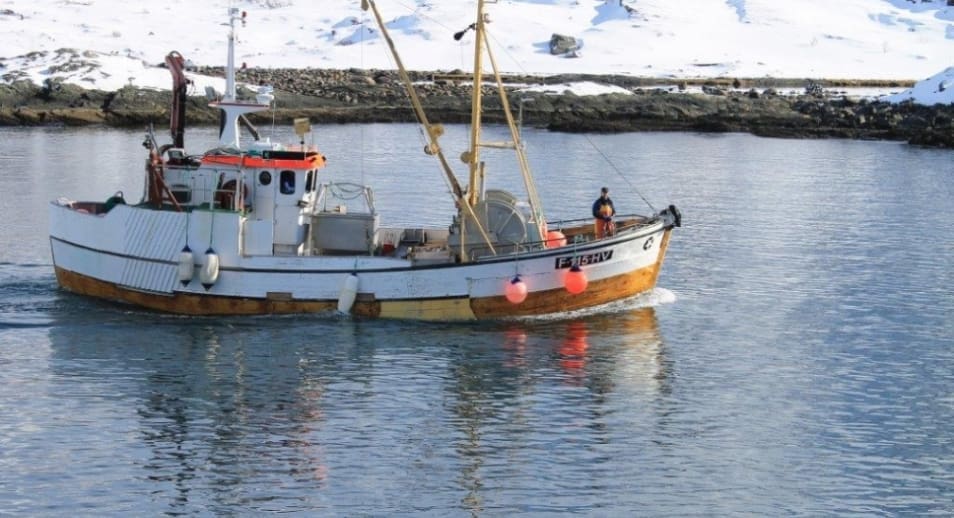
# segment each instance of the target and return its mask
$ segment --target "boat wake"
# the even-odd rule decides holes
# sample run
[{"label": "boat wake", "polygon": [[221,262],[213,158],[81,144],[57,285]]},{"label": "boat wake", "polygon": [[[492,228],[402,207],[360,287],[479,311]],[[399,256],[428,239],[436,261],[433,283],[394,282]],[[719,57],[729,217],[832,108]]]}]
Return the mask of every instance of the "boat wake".
[{"label": "boat wake", "polygon": [[646,308],[651,308],[674,303],[677,299],[677,295],[672,291],[665,288],[657,287],[649,291],[635,296],[601,305],[578,310],[547,314],[548,315],[513,317],[504,320],[519,321],[557,321],[582,318],[600,314],[621,313]]},{"label": "boat wake", "polygon": [[656,287],[649,293],[643,295],[643,297],[652,299],[650,306],[656,306],[675,303],[677,299],[677,295],[672,291],[665,288]]},{"label": "boat wake", "polygon": [[49,295],[55,292],[55,279],[46,270],[39,276],[37,268],[22,268],[23,265],[17,265],[17,271],[0,270],[0,330],[6,329],[43,327],[49,324],[49,311],[54,299]]}]

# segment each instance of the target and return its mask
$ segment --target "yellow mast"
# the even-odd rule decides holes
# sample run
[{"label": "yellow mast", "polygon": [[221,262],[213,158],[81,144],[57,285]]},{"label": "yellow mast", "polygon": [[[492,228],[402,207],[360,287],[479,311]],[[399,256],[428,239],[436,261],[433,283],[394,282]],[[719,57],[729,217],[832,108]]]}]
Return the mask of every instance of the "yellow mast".
[{"label": "yellow mast", "polygon": [[[467,156],[470,176],[469,198],[473,206],[479,202],[478,179],[483,173],[479,158],[479,150],[480,146],[493,147],[512,147],[516,153],[519,167],[525,186],[534,221],[537,226],[541,239],[545,238],[543,227],[545,223],[540,200],[524,149],[521,143],[519,131],[514,120],[505,88],[485,33],[484,0],[478,0],[478,19],[474,25],[476,36],[474,63],[474,88],[472,110],[471,147]],[[482,114],[482,58],[484,49],[486,50],[512,140],[510,144],[480,143]]]},{"label": "yellow mast", "polygon": [[401,59],[373,0],[362,0],[362,9],[367,10],[371,8],[372,12],[396,63],[400,77],[405,86],[411,101],[412,106],[416,116],[424,128],[428,138],[427,154],[437,154],[443,170],[452,187],[455,197],[460,198],[463,194],[460,185],[449,164],[445,158],[437,140],[445,132],[440,124],[431,125],[428,120],[416,91],[413,86]]},{"label": "yellow mast", "polygon": [[[419,121],[424,128],[428,138],[427,153],[437,155],[443,171],[452,188],[455,199],[462,210],[462,216],[466,215],[473,221],[480,234],[493,254],[497,254],[489,236],[478,219],[473,209],[474,199],[473,195],[474,173],[471,173],[471,192],[470,196],[465,196],[438,142],[438,138],[445,132],[440,124],[430,125],[419,98],[416,92],[374,1],[370,0],[362,0],[361,8],[366,11],[370,8],[394,59],[398,68],[399,74],[411,100],[412,106]],[[468,258],[464,246],[462,232],[461,251],[461,261],[466,262]],[[482,0],[479,7],[482,11]],[[479,61],[479,45],[477,52]],[[477,107],[479,114],[479,100]]]},{"label": "yellow mast", "polygon": [[511,135],[514,150],[517,156],[518,162],[528,196],[528,201],[536,224],[539,230],[541,239],[546,238],[543,228],[545,221],[540,200],[521,139],[520,133],[514,121],[507,94],[505,89],[489,44],[486,44],[486,50],[494,75],[502,105]]},{"label": "yellow mast", "polygon": [[474,61],[471,123],[470,146],[467,158],[469,169],[469,200],[472,205],[476,204],[479,200],[477,181],[479,158],[480,135],[482,116],[482,57],[484,37],[484,0],[478,0],[477,19],[474,26],[475,30]]}]

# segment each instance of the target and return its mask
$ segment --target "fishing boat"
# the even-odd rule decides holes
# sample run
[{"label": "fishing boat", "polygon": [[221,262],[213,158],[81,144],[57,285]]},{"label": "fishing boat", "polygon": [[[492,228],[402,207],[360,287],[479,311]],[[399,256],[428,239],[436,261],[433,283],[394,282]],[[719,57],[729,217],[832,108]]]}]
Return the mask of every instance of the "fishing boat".
[{"label": "fishing boat", "polygon": [[[210,102],[222,115],[218,145],[198,156],[187,153],[183,144],[187,81],[183,57],[174,51],[165,58],[173,79],[173,103],[170,119],[171,142],[160,145],[153,131],[147,133],[144,189],[140,201],[128,200],[119,192],[103,201],[54,200],[50,206],[50,242],[57,283],[66,291],[165,312],[190,315],[235,315],[336,312],[365,317],[434,320],[472,320],[544,315],[598,307],[654,289],[673,228],[680,226],[680,213],[673,205],[647,215],[616,215],[614,232],[597,237],[592,220],[556,221],[546,220],[504,86],[486,38],[487,23],[483,0],[477,2],[477,18],[467,29],[474,31],[473,101],[468,148],[461,154],[467,182],[461,182],[439,141],[445,130],[429,121],[374,1],[363,0],[361,8],[372,12],[393,57],[427,141],[425,151],[437,161],[436,189],[448,190],[457,210],[446,226],[394,225],[380,219],[371,185],[334,181],[317,146],[305,143],[312,126],[307,118],[293,121],[298,142],[283,144],[261,139],[244,115],[271,109],[273,95],[263,88],[251,99],[237,98],[234,52],[236,27],[246,15],[230,7],[225,92]],[[507,143],[484,142],[481,131],[483,66],[489,63],[512,139]],[[479,153],[487,146],[513,151],[526,192],[519,195],[492,187],[496,172],[487,171]]]}]

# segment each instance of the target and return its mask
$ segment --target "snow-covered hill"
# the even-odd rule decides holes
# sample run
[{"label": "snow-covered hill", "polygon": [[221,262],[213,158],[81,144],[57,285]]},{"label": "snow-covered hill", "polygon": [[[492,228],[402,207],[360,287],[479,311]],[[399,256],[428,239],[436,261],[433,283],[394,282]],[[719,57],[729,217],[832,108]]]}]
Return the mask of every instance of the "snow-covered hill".
[{"label": "snow-covered hill", "polygon": [[[954,51],[954,9],[943,0],[501,0],[488,6],[492,40],[501,69],[512,72],[541,74],[567,72],[663,77],[777,77],[781,78],[932,79],[922,90],[932,90],[931,101],[952,102],[954,91],[936,87],[947,82]],[[127,84],[168,88],[169,73],[155,67],[170,50],[177,50],[195,64],[221,65],[225,56],[227,8],[233,6],[248,12],[248,25],[241,30],[237,59],[250,67],[394,68],[370,14],[360,10],[360,0],[165,0],[156,3],[137,0],[0,0],[0,23],[4,35],[0,53],[0,77],[7,82],[24,77],[39,83],[54,76],[80,85],[110,90]],[[457,42],[451,36],[473,21],[474,0],[377,0],[407,67],[420,70],[467,69],[471,60],[470,35]],[[576,58],[550,55],[548,43],[554,32],[575,37],[581,45]]]}]

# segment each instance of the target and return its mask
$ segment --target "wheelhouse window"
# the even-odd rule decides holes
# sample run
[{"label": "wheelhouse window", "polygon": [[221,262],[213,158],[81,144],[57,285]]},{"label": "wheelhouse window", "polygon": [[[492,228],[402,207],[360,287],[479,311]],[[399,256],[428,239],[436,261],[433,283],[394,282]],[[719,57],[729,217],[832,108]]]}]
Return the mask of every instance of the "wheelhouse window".
[{"label": "wheelhouse window", "polygon": [[280,193],[288,195],[295,194],[296,190],[295,179],[295,175],[294,171],[285,170],[280,173]]},{"label": "wheelhouse window", "polygon": [[306,192],[312,192],[315,188],[314,180],[315,170],[309,170],[306,176],[306,184],[305,188]]},{"label": "wheelhouse window", "polygon": [[187,204],[191,202],[191,190],[189,186],[184,184],[173,184],[170,188],[173,197],[178,203],[183,204]]}]

